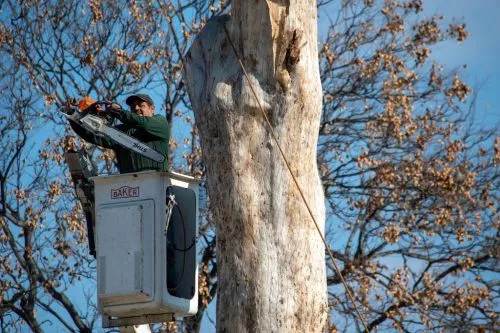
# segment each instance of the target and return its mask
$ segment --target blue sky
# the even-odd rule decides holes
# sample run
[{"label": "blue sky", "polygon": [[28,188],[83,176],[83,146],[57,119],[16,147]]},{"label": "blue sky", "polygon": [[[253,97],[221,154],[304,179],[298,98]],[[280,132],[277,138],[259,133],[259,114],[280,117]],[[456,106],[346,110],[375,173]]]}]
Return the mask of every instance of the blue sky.
[{"label": "blue sky", "polygon": [[426,0],[425,4],[426,8],[424,15],[430,16],[434,13],[442,14],[447,22],[454,18],[464,21],[468,30],[471,34],[465,42],[458,46],[456,42],[447,42],[434,49],[431,56],[449,69],[467,64],[467,68],[463,70],[465,81],[478,92],[476,120],[478,124],[491,126],[500,124],[500,68],[498,56],[500,52],[500,0]]}]

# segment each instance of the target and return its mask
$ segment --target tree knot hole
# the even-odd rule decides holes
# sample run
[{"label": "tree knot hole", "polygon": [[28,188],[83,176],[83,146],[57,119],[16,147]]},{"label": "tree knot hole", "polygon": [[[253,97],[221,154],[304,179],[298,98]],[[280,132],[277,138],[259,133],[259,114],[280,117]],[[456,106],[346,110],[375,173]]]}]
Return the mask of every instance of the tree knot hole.
[{"label": "tree knot hole", "polygon": [[301,48],[306,44],[302,42],[303,32],[295,29],[293,32],[292,37],[289,43],[286,51],[285,60],[285,66],[288,72],[292,72],[297,64],[300,60],[300,52]]}]

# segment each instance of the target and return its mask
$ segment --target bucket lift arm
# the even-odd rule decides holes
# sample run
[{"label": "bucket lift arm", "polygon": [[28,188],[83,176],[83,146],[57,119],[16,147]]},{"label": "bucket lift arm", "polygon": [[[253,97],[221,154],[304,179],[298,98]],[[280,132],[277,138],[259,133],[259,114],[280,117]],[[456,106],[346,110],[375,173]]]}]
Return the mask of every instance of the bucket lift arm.
[{"label": "bucket lift arm", "polygon": [[91,255],[95,257],[96,253],[94,233],[94,190],[93,185],[89,180],[90,177],[97,175],[95,169],[86,152],[82,150],[76,151],[73,150],[64,152],[64,157],[69,169],[72,179],[77,197],[80,201],[87,225],[87,235],[89,243],[89,251]]},{"label": "bucket lift arm", "polygon": [[147,324],[143,324],[141,325],[137,325],[127,326],[120,328],[120,333],[152,333],[152,331],[149,325]]}]

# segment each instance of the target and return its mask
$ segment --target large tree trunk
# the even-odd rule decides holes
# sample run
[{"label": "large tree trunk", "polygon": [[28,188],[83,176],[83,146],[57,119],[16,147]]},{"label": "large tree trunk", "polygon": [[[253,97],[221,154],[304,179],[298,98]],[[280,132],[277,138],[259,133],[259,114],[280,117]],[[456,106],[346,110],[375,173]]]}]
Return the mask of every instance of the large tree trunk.
[{"label": "large tree trunk", "polygon": [[316,148],[321,108],[321,86],[318,69],[316,6],[315,1],[274,0],[238,1],[234,0],[231,14],[209,22],[194,42],[186,58],[185,76],[200,134],[202,150],[207,168],[208,190],[217,223],[217,253],[218,283],[217,328],[219,332],[319,332],[325,329],[327,309],[324,247],[312,221],[274,142],[249,86],[239,66],[223,27],[227,27],[274,129],[322,229],[324,225],[324,199],[316,162]]}]

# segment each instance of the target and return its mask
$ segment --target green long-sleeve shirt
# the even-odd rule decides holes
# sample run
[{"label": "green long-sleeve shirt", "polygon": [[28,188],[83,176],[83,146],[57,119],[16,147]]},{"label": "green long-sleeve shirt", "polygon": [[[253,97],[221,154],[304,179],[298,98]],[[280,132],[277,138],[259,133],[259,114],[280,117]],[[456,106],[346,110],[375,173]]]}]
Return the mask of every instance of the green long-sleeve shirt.
[{"label": "green long-sleeve shirt", "polygon": [[125,173],[136,172],[146,170],[151,170],[168,171],[168,156],[169,138],[170,136],[168,123],[165,117],[157,115],[150,117],[140,116],[127,111],[122,111],[115,116],[123,123],[114,127],[128,135],[137,139],[165,156],[165,161],[161,163],[156,162],[119,145],[110,139],[94,135],[75,122],[70,121],[70,125],[77,135],[89,142],[105,148],[109,148],[114,150],[117,160],[120,173]]}]

